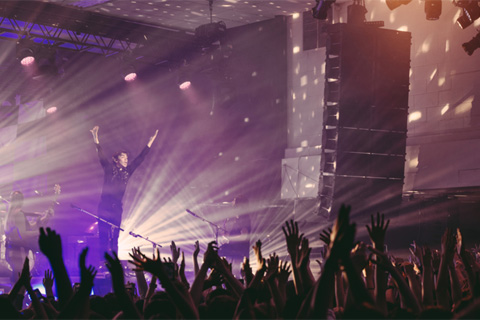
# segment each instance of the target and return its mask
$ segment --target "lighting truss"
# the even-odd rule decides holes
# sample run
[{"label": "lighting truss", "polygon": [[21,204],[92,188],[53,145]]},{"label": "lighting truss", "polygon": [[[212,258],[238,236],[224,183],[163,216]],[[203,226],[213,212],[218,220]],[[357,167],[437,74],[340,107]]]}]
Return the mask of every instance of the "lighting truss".
[{"label": "lighting truss", "polygon": [[[27,37],[40,44],[47,45],[62,49],[99,54],[107,56],[117,53],[151,47],[153,43],[173,41],[178,46],[183,46],[192,42],[193,36],[185,31],[172,29],[164,27],[143,24],[73,8],[58,5],[54,3],[23,0],[21,1],[0,1],[0,39],[14,41]],[[148,53],[157,49],[152,47]]]},{"label": "lighting truss", "polygon": [[0,17],[0,39],[7,40],[16,41],[24,35],[29,35],[30,39],[62,49],[99,54],[107,56],[117,53],[137,48],[139,44],[128,40],[124,40],[106,37],[89,33],[83,33],[59,27],[48,26],[32,22],[27,22],[10,18]]}]

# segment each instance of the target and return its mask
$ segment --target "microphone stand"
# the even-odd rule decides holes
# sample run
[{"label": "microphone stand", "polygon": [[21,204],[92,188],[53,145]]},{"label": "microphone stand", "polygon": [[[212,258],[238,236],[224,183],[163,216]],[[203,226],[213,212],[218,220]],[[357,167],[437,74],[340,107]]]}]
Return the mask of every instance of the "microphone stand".
[{"label": "microphone stand", "polygon": [[218,236],[219,230],[225,231],[226,232],[227,230],[208,220],[200,216],[188,209],[186,209],[186,213],[187,211],[188,213],[196,218],[197,218],[210,225],[214,228],[215,228],[215,240],[218,246]]},{"label": "microphone stand", "polygon": [[[109,225],[113,228],[119,229],[120,231],[125,232],[125,230],[119,226],[108,221],[102,218],[77,206],[71,203],[71,207],[79,211],[87,214],[100,221]],[[136,238],[140,238],[152,244],[154,249],[157,247],[161,248],[162,246],[159,244],[151,240],[147,237],[145,237],[139,234],[134,233],[132,231],[128,232],[129,235]]]}]

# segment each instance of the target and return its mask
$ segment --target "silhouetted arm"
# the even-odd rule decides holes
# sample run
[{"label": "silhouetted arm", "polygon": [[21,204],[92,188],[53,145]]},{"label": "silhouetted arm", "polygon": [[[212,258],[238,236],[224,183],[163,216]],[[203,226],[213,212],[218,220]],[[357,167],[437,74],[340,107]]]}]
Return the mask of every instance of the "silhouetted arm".
[{"label": "silhouetted arm", "polygon": [[[145,278],[145,274],[141,271],[139,270],[135,270],[135,274],[139,293],[139,295],[141,299],[145,299],[148,289],[148,285]],[[139,257],[141,256],[137,253],[139,252],[139,248],[132,248],[132,255]]]},{"label": "silhouetted arm", "polygon": [[411,308],[414,313],[417,314],[421,311],[421,306],[419,302],[411,290],[405,279],[398,269],[394,266],[385,253],[375,249],[369,246],[369,250],[376,254],[377,259],[375,262],[377,266],[384,270],[389,272],[397,284],[400,293],[407,308]]},{"label": "silhouetted arm", "polygon": [[208,269],[213,267],[213,265],[216,259],[215,255],[219,254],[216,252],[217,248],[215,242],[210,242],[204,255],[204,261],[195,277],[194,281],[190,289],[190,294],[194,303],[197,307],[199,304],[201,299],[204,286],[205,280],[207,276]]},{"label": "silhouetted arm", "polygon": [[197,275],[200,269],[199,267],[198,260],[198,255],[200,251],[199,240],[195,241],[195,246],[193,254],[194,272],[196,276]]},{"label": "silhouetted arm", "polygon": [[97,272],[94,267],[90,265],[88,268],[86,265],[86,256],[88,252],[88,247],[83,249],[81,253],[79,258],[80,280],[80,287],[78,291],[74,295],[67,305],[57,318],[62,319],[67,319],[71,318],[80,319],[88,319],[90,311],[89,297],[93,286],[93,282]]},{"label": "silhouetted arm", "polygon": [[140,319],[141,316],[127,292],[125,287],[124,280],[124,272],[121,264],[115,251],[111,257],[108,253],[105,253],[106,265],[112,277],[112,284],[114,292],[122,309],[125,318],[130,319]]},{"label": "silhouetted arm", "polygon": [[455,246],[455,239],[450,229],[447,228],[441,239],[442,249],[442,253],[440,263],[439,271],[436,288],[437,300],[437,305],[444,306],[450,306],[450,301],[448,292],[450,285],[450,280],[448,268],[449,263],[453,261]]},{"label": "silhouetted arm", "polygon": [[[371,228],[368,224],[366,227],[368,232],[374,248],[380,252],[384,252],[385,238],[386,231],[388,227],[390,220],[384,221],[384,214],[377,213],[377,218],[376,224],[374,220],[374,215],[371,215]],[[376,275],[375,298],[377,307],[385,314],[387,313],[386,294],[387,283],[387,279],[384,271],[376,267]]]},{"label": "silhouetted arm", "polygon": [[422,282],[422,300],[423,306],[430,306],[434,305],[434,279],[433,275],[432,254],[430,248],[424,245],[421,250],[421,262],[423,267],[421,280]]},{"label": "silhouetted arm", "polygon": [[41,252],[48,258],[55,278],[56,290],[59,301],[60,310],[63,310],[63,308],[73,295],[72,285],[63,259],[63,255],[61,239],[59,234],[49,228],[44,229],[40,227],[39,245]]},{"label": "silhouetted arm", "polygon": [[29,266],[29,261],[28,257],[25,259],[21,275],[19,281],[21,281],[27,292],[30,298],[34,310],[37,318],[42,319],[46,319],[48,318],[44,308],[31,285],[31,278]]},{"label": "silhouetted arm", "polygon": [[355,224],[350,224],[349,220],[350,208],[342,205],[330,237],[329,249],[327,255],[322,274],[308,294],[296,318],[308,318],[306,319],[318,318],[322,319],[326,318],[328,308],[331,300],[334,296],[335,286],[335,273],[338,269],[341,262],[346,262],[349,258],[350,252],[352,248],[356,229]]},{"label": "silhouetted arm", "polygon": [[299,234],[298,223],[292,220],[285,222],[285,227],[282,227],[283,233],[284,233],[288,252],[290,256],[293,273],[293,278],[297,295],[305,293],[304,287],[303,286],[301,274],[297,263],[299,246],[303,238],[303,234]]},{"label": "silhouetted arm", "polygon": [[193,301],[191,296],[187,290],[183,290],[180,283],[174,283],[175,279],[170,279],[163,266],[158,249],[157,250],[157,257],[152,260],[140,252],[141,258],[137,258],[131,255],[129,255],[133,258],[130,262],[136,265],[138,269],[147,271],[156,276],[157,276],[162,286],[169,295],[174,303],[185,318],[198,318],[198,311]]}]

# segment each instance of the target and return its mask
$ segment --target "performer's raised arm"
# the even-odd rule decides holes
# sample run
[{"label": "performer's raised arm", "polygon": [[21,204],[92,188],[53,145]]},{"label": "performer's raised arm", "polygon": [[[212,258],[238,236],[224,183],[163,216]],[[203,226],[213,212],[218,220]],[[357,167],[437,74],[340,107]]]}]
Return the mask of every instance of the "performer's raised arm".
[{"label": "performer's raised arm", "polygon": [[103,152],[103,150],[100,145],[99,142],[98,134],[99,126],[95,126],[90,132],[92,133],[94,143],[95,143],[97,150],[97,151],[99,158],[101,164],[104,169],[108,166],[109,162],[109,160],[105,155]]},{"label": "performer's raised arm", "polygon": [[[158,132],[158,129],[157,129],[154,135],[149,138],[149,143],[148,141],[147,145],[150,149],[152,145],[157,136]],[[97,138],[98,140],[98,135]],[[97,128],[98,130],[98,127]]]},{"label": "performer's raised arm", "polygon": [[147,145],[135,159],[129,165],[129,171],[131,175],[144,160],[146,155],[148,154],[153,143],[157,136],[158,132],[158,130],[156,130],[155,134],[149,138]]},{"label": "performer's raised arm", "polygon": [[[113,155],[111,159],[106,158],[99,143],[98,134],[99,127],[95,126],[91,131],[100,161],[103,167],[105,173],[103,186],[98,209],[98,216],[103,219],[116,226],[120,226],[123,212],[123,198],[129,179],[137,168],[144,160],[158,134],[158,130],[151,136],[141,152],[134,160],[130,162],[128,153],[123,150],[118,151]],[[118,242],[119,228],[112,229],[110,224],[99,221],[98,227],[99,229],[99,239],[100,243],[99,250],[102,257],[105,252],[118,252]]]},{"label": "performer's raised arm", "polygon": [[95,126],[92,130],[89,131],[92,133],[94,142],[95,144],[99,144],[98,134],[99,126]]}]

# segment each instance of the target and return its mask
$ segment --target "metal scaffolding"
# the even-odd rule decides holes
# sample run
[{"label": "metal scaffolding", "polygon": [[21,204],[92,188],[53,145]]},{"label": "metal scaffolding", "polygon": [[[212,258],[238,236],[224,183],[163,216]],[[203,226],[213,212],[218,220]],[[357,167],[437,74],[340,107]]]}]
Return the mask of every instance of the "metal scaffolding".
[{"label": "metal scaffolding", "polygon": [[36,43],[61,49],[98,54],[108,56],[118,53],[155,45],[159,42],[172,41],[177,45],[187,45],[192,42],[193,36],[183,31],[148,25],[106,16],[91,12],[44,2],[30,1],[1,1],[0,6],[0,39],[18,42],[21,38],[28,38]]}]

